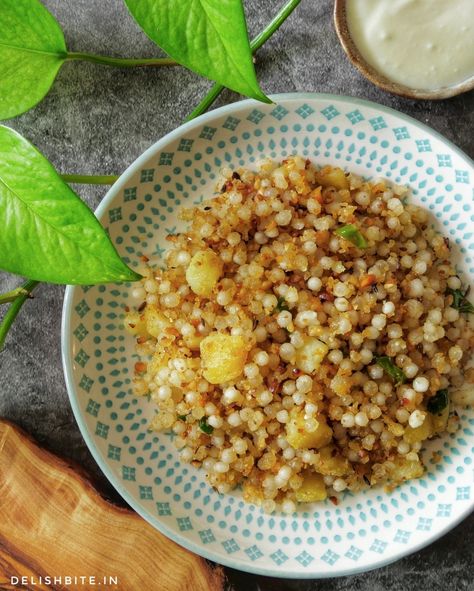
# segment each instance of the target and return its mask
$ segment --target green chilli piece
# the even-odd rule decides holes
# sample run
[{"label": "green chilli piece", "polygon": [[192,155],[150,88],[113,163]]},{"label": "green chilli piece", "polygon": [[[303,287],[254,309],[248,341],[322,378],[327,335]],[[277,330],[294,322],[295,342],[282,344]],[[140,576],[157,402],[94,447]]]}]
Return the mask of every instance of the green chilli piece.
[{"label": "green chilli piece", "polygon": [[278,297],[277,300],[277,304],[274,310],[273,309],[273,314],[283,311],[289,311],[289,307],[284,297]]},{"label": "green chilli piece", "polygon": [[403,384],[407,380],[406,376],[402,370],[395,365],[391,359],[387,356],[381,356],[376,358],[376,363],[391,377],[394,382],[396,386]]},{"label": "green chilli piece", "polygon": [[449,404],[449,394],[447,389],[442,389],[437,391],[435,395],[428,400],[427,405],[427,410],[432,414],[438,415],[442,413]]},{"label": "green chilli piece", "polygon": [[351,224],[347,224],[335,230],[335,234],[349,241],[357,247],[363,249],[367,248],[368,244],[365,238],[360,231],[355,225]]},{"label": "green chilli piece", "polygon": [[453,299],[453,304],[452,302],[451,307],[457,310],[462,313],[470,314],[474,314],[474,306],[468,299],[467,301],[467,296],[470,290],[468,287],[464,293],[459,289],[453,290],[455,289],[448,288],[446,292],[447,295],[452,295]]},{"label": "green chilli piece", "polygon": [[207,421],[206,417],[204,417],[199,420],[199,428],[205,433],[209,435],[213,433],[214,429],[212,426],[207,423]]}]

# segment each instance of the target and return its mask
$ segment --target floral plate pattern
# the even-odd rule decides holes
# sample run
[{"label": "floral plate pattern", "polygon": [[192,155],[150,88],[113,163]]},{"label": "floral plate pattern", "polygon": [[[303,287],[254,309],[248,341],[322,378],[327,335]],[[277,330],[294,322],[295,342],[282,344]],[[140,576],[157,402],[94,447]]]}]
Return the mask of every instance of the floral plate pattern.
[{"label": "floral plate pattern", "polygon": [[[379,488],[357,494],[341,493],[337,507],[329,501],[300,507],[293,515],[265,514],[258,507],[243,502],[239,491],[221,496],[207,485],[202,471],[179,462],[171,432],[157,435],[146,430],[154,411],[147,399],[138,399],[131,394],[134,359],[134,340],[123,331],[124,308],[129,302],[130,284],[67,288],[64,306],[62,341],[64,370],[71,403],[83,436],[100,467],[125,500],[150,523],[179,544],[214,561],[246,571],[273,576],[303,578],[331,577],[364,571],[387,564],[422,547],[445,533],[472,510],[474,502],[473,458],[474,446],[474,410],[461,409],[459,431],[431,442],[426,452],[427,472],[421,479],[403,484],[389,495]],[[213,194],[221,167],[251,167],[264,156],[279,159],[298,153],[320,164],[336,164],[369,177],[384,177],[412,188],[411,200],[431,210],[434,222],[455,246],[458,268],[466,284],[474,284],[474,165],[461,151],[427,127],[406,116],[376,104],[333,95],[290,94],[273,96],[273,106],[247,100],[218,109],[182,126],[159,141],[130,166],[106,196],[96,212],[124,259],[132,266],[139,266],[139,256],[146,255],[158,266],[166,247],[165,235],[175,233],[180,226],[177,215],[180,206],[196,204]],[[433,451],[440,451],[443,460],[435,464],[430,458]]]}]

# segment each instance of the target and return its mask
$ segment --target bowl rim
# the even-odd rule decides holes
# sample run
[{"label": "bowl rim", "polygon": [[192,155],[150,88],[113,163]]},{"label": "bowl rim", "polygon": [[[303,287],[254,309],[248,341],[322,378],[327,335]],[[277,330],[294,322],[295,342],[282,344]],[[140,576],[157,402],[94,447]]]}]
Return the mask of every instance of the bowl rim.
[{"label": "bowl rim", "polygon": [[[79,396],[74,381],[73,360],[70,354],[72,335],[71,319],[73,299],[76,291],[80,286],[66,286],[62,312],[61,331],[61,353],[65,382],[72,410],[82,436],[92,456],[102,472],[130,507],[146,521],[171,540],[190,551],[211,561],[241,571],[264,576],[275,576],[275,571],[270,567],[259,567],[249,562],[236,561],[227,556],[220,555],[216,561],[216,554],[172,529],[142,508],[139,502],[125,489],[120,480],[103,459],[90,434],[78,402]],[[246,99],[217,108],[179,126],[158,140],[128,166],[115,183],[108,191],[95,211],[99,221],[111,203],[128,182],[129,178],[139,170],[146,161],[169,143],[188,131],[221,116],[246,107],[257,107],[261,103],[252,99]],[[357,566],[342,569],[337,572],[324,571],[292,572],[277,573],[279,578],[292,579],[323,579],[359,574],[386,566],[418,551],[439,539],[469,516],[474,510],[474,498],[462,513],[439,530],[422,541],[406,548],[387,558],[376,560],[369,566]],[[469,167],[474,167],[474,161],[452,142],[431,128],[408,115],[375,102],[348,96],[323,93],[302,93],[269,94],[274,103],[319,99],[334,102],[344,102],[376,109],[398,117],[421,129],[442,141],[464,160]]]},{"label": "bowl rim", "polygon": [[362,55],[352,38],[348,27],[346,10],[347,0],[335,0],[333,15],[334,23],[337,35],[344,50],[351,63],[355,66],[364,77],[383,90],[410,99],[435,100],[440,100],[456,96],[474,89],[474,73],[469,77],[459,83],[449,86],[441,87],[437,89],[431,90],[416,89],[394,81],[384,75],[368,63]]}]

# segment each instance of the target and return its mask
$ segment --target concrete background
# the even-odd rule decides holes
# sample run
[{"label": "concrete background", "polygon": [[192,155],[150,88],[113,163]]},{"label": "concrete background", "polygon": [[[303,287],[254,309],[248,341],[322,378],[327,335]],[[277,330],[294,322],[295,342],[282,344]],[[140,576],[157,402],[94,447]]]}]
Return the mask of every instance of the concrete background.
[{"label": "concrete background", "polygon": [[[8,123],[30,140],[49,158],[60,172],[118,174],[156,140],[177,126],[208,90],[210,83],[182,69],[146,69],[124,70],[81,63],[69,63],[63,67],[49,95],[32,111]],[[385,94],[369,83],[351,66],[340,47],[333,27],[331,0],[305,0],[279,31],[258,53],[257,68],[262,87],[267,93],[301,91],[342,94],[369,99],[399,110],[431,126],[473,157],[474,153],[474,92],[441,102],[411,101]],[[60,356],[60,322],[63,287],[41,286],[34,299],[26,305],[10,333],[6,348],[0,355],[0,415],[18,423],[51,450],[77,461],[92,473],[100,489],[112,499],[122,502],[103,476],[90,455],[75,423],[69,404],[63,378]],[[229,588],[247,590],[349,591],[456,590],[474,589],[473,577],[474,514],[443,538],[429,547],[395,564],[363,575],[322,581],[280,581],[228,571]],[[132,20],[121,0],[44,0],[46,5],[61,23],[70,50],[128,57],[152,57],[160,52]],[[250,30],[252,36],[270,20],[285,0],[245,0]],[[96,207],[106,190],[102,187],[75,187],[92,208]],[[18,278],[0,274],[0,292],[18,285]],[[237,97],[226,90],[216,105],[234,101]]]}]

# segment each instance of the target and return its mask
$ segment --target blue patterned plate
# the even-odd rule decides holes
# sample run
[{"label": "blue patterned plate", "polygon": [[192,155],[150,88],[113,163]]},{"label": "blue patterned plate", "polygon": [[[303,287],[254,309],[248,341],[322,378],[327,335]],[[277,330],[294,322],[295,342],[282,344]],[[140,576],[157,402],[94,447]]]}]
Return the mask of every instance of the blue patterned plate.
[{"label": "blue patterned plate", "polygon": [[[302,507],[297,513],[265,515],[258,507],[244,503],[238,492],[221,496],[208,486],[201,471],[180,463],[169,433],[158,435],[147,432],[147,424],[154,411],[147,400],[134,398],[130,390],[134,359],[134,341],[122,330],[124,307],[129,301],[129,284],[67,288],[63,318],[63,360],[70,399],[80,429],[96,461],[125,500],[151,524],[179,544],[214,561],[242,570],[273,576],[302,578],[329,577],[359,572],[384,565],[422,547],[448,531],[471,511],[473,503],[474,410],[462,410],[459,432],[431,442],[426,456],[428,469],[422,479],[406,483],[388,495],[380,488],[358,494],[342,493],[338,507],[328,501]],[[275,95],[273,106],[246,101],[220,108],[178,128],[151,147],[127,169],[99,206],[97,214],[124,258],[134,267],[143,253],[159,264],[165,248],[165,235],[177,231],[179,206],[196,204],[213,192],[217,176],[222,166],[251,166],[264,155],[278,160],[292,154],[302,154],[320,164],[331,163],[370,177],[381,176],[412,187],[412,200],[430,209],[441,229],[457,246],[459,270],[467,283],[474,284],[474,239],[473,164],[460,150],[420,123],[393,110],[360,100],[328,95]],[[432,450],[440,450],[442,461],[435,464],[430,459]]]}]

